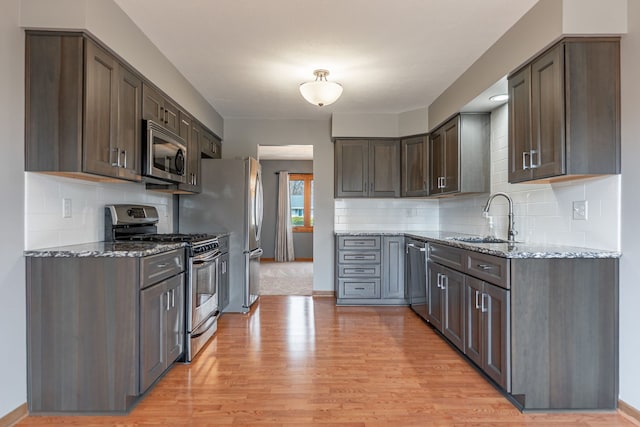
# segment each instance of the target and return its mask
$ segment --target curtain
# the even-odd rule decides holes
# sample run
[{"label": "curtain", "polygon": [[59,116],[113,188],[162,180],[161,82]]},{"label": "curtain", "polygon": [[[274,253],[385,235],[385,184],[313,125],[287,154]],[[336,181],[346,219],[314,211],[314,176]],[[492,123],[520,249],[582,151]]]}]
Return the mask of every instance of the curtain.
[{"label": "curtain", "polygon": [[278,194],[278,211],[276,223],[275,252],[275,262],[286,262],[295,261],[294,252],[291,221],[290,207],[289,174],[287,171],[279,171]]}]

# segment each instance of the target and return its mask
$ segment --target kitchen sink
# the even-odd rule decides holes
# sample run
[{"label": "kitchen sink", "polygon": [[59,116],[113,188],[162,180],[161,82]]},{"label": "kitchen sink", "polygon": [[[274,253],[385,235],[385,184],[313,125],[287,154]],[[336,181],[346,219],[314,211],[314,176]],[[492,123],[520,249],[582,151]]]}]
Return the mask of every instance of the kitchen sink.
[{"label": "kitchen sink", "polygon": [[507,240],[489,236],[482,237],[480,236],[466,236],[462,237],[450,237],[446,239],[451,240],[472,243],[516,243],[514,242],[510,242]]}]

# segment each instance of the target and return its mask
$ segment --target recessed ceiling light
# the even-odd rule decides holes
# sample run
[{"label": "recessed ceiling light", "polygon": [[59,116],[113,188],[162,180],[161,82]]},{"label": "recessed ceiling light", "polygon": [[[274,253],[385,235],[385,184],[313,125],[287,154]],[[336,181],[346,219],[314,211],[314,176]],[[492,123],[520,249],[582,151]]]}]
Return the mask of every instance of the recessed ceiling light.
[{"label": "recessed ceiling light", "polygon": [[506,94],[499,94],[490,97],[489,100],[495,102],[500,102],[508,100],[508,95]]}]

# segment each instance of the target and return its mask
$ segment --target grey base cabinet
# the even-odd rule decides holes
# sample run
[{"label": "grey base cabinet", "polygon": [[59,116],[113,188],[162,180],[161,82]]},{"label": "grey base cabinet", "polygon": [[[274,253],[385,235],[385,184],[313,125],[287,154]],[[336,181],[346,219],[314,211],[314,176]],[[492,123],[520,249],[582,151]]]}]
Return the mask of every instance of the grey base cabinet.
[{"label": "grey base cabinet", "polygon": [[428,269],[428,321],[505,392],[522,410],[611,410],[616,408],[618,391],[618,259],[546,259],[542,258],[508,259],[430,242]]},{"label": "grey base cabinet", "polygon": [[429,295],[428,300],[429,301],[428,320],[446,337],[459,349],[463,352],[464,348],[465,304],[464,293],[465,275],[429,261],[428,266],[429,275],[428,286]]},{"label": "grey base cabinet", "polygon": [[405,284],[404,255],[404,236],[399,236],[361,235],[363,236],[336,236],[336,296],[338,305],[407,305]]},{"label": "grey base cabinet", "polygon": [[122,412],[128,410],[139,395],[138,382],[139,336],[137,330],[138,319],[139,265],[136,258],[27,258],[27,287],[28,403],[30,413],[49,412]]},{"label": "grey base cabinet", "polygon": [[143,290],[140,293],[140,325],[141,337],[140,350],[141,354],[140,381],[140,389],[141,393],[145,392],[183,352],[184,342],[184,274],[180,274]]},{"label": "grey base cabinet", "polygon": [[511,372],[510,359],[510,298],[509,291],[468,276],[465,279],[464,294],[466,309],[466,335],[464,351],[467,356],[501,387],[507,392],[511,391],[510,376]]},{"label": "grey base cabinet", "polygon": [[183,352],[184,338],[184,249],[141,258],[129,257],[26,257],[27,295],[27,379],[29,412],[34,413],[72,412],[77,413],[123,413],[129,411],[144,392]]}]

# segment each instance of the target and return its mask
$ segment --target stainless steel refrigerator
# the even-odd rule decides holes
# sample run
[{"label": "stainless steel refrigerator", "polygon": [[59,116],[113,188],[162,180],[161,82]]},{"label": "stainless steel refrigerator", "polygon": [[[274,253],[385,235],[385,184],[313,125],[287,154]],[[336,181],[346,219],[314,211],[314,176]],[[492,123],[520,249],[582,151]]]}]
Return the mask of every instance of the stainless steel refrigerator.
[{"label": "stainless steel refrigerator", "polygon": [[229,303],[223,312],[248,312],[251,305],[258,299],[259,283],[259,264],[262,253],[260,238],[263,213],[263,195],[261,179],[261,170],[259,162],[253,158],[243,159],[202,159],[201,168],[202,193],[193,195],[180,195],[179,200],[179,231],[185,233],[216,233],[224,231],[230,232],[229,249]]}]

